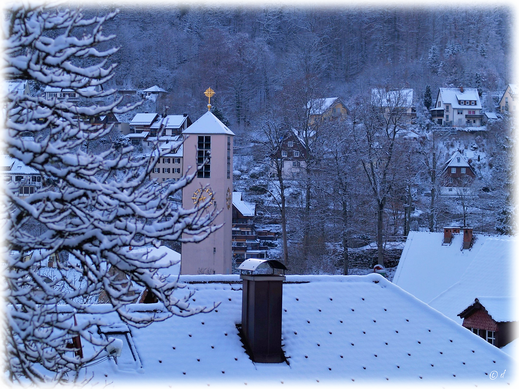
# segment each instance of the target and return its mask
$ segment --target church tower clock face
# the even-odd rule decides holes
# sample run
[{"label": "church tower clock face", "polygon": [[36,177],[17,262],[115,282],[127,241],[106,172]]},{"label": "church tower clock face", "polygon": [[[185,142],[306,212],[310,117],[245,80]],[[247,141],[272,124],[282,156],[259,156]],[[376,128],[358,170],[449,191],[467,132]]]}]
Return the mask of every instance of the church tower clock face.
[{"label": "church tower clock face", "polygon": [[[191,198],[194,204],[196,205],[204,203],[207,199],[211,198],[214,198],[214,194],[210,187],[205,187],[207,188],[200,188],[196,189]],[[214,199],[213,199],[212,203],[214,206],[215,202]]]}]

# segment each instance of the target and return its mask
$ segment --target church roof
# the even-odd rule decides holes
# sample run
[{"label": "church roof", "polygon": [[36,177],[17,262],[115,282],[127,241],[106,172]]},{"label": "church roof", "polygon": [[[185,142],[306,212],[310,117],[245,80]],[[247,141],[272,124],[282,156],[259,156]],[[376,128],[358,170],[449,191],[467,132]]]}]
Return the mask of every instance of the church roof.
[{"label": "church roof", "polygon": [[189,127],[183,131],[183,134],[217,134],[230,135],[234,136],[235,134],[216,117],[212,112],[208,111],[203,115]]}]

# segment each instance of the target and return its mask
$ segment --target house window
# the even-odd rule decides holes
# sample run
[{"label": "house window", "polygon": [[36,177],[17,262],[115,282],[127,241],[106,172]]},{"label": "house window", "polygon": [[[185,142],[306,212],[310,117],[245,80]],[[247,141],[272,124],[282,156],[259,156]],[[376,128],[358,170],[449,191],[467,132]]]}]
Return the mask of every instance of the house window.
[{"label": "house window", "polygon": [[446,105],[445,110],[446,112],[450,112],[449,111],[450,106],[448,105]]},{"label": "house window", "polygon": [[461,115],[463,114],[463,110],[458,110],[458,114]]},{"label": "house window", "polygon": [[300,152],[298,151],[294,151],[294,157],[300,157]]},{"label": "house window", "polygon": [[467,168],[463,167],[461,169],[461,174],[466,174],[466,169]]},{"label": "house window", "polygon": [[456,167],[452,167],[451,170],[451,174],[456,174]]},{"label": "house window", "polygon": [[293,147],[294,146],[294,142],[292,141],[288,141],[288,147]]},{"label": "house window", "polygon": [[287,151],[282,151],[282,157],[287,157],[288,155]]},{"label": "house window", "polygon": [[474,334],[478,335],[484,339],[488,342],[494,345],[495,345],[495,331],[489,331],[481,329],[473,328],[471,328],[471,330]]},{"label": "house window", "polygon": [[300,167],[300,162],[298,161],[294,161],[293,163],[293,167]]},{"label": "house window", "polygon": [[197,175],[198,178],[210,178],[210,160],[207,161],[205,160],[210,158],[211,141],[211,136],[198,136],[197,162],[199,169]]},{"label": "house window", "polygon": [[18,182],[22,181],[23,177],[24,176],[15,176],[15,181]]},{"label": "house window", "polygon": [[154,168],[154,172],[156,173],[160,173],[160,168]]}]

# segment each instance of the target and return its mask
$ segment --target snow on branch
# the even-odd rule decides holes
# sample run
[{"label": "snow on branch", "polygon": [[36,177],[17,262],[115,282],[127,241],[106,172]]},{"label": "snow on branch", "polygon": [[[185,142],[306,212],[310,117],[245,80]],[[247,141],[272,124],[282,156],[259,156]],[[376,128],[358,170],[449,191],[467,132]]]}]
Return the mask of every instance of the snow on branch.
[{"label": "snow on branch", "polygon": [[[174,200],[194,178],[194,174],[187,175],[175,183],[150,181],[150,176],[158,160],[170,150],[156,147],[149,157],[135,154],[132,147],[109,143],[115,128],[95,125],[92,118],[109,113],[123,113],[132,107],[119,107],[120,102],[98,103],[115,91],[97,88],[114,76],[115,65],[109,65],[107,61],[117,48],[99,50],[98,45],[114,38],[102,34],[102,25],[116,16],[117,12],[85,19],[81,11],[57,7],[33,6],[23,3],[14,5],[7,11],[3,43],[4,73],[8,79],[26,79],[43,85],[75,91],[86,100],[81,102],[24,94],[8,93],[4,96],[6,117],[5,122],[6,134],[3,147],[7,156],[38,173],[42,187],[22,198],[15,183],[6,185],[2,220],[6,233],[6,260],[5,269],[7,313],[3,323],[7,333],[8,373],[11,381],[20,383],[75,380],[81,368],[101,354],[83,356],[76,347],[81,340],[105,348],[112,342],[99,334],[99,302],[103,302],[104,314],[117,314],[119,319],[135,326],[144,326],[176,315],[185,316],[214,309],[189,305],[190,292],[183,290],[171,273],[178,265],[177,261],[169,260],[155,250],[167,241],[200,241],[220,226],[212,225],[218,213],[209,200],[186,211]],[[135,303],[145,289],[156,297],[156,307],[143,309]],[[76,323],[77,314],[90,319]]]}]

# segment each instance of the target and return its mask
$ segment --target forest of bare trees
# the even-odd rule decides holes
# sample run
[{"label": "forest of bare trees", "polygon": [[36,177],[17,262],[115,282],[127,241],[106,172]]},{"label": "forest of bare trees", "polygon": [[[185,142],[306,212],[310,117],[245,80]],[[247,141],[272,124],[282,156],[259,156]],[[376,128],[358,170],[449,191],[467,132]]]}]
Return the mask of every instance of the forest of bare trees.
[{"label": "forest of bare trees", "polygon": [[[114,33],[119,50],[114,56],[118,66],[111,87],[127,89],[144,89],[156,84],[169,92],[157,101],[157,112],[188,113],[194,120],[206,110],[202,92],[209,86],[217,92],[211,103],[236,134],[236,156],[252,147],[253,158],[242,169],[256,171],[237,178],[235,185],[257,203],[261,213],[275,210],[275,218],[284,237],[280,257],[297,272],[348,271],[348,248],[363,242],[376,242],[378,263],[384,263],[386,236],[405,236],[410,230],[419,228],[435,231],[452,222],[468,223],[487,233],[510,233],[511,175],[509,126],[506,121],[497,122],[486,134],[447,137],[434,132],[427,109],[434,104],[439,87],[478,87],[485,111],[495,111],[496,97],[511,81],[511,13],[506,7],[473,8],[437,7],[433,8],[369,7],[325,9],[313,8],[226,8],[222,7],[140,8],[135,6],[121,9],[115,21],[105,27],[107,33]],[[478,198],[461,196],[447,200],[439,195],[441,171],[452,150],[478,146],[485,158],[474,163],[480,168]],[[292,128],[298,129],[304,144],[305,174],[296,181],[284,177],[268,178],[276,161],[271,158],[282,134]],[[417,115],[412,129],[397,113],[386,118],[373,110],[370,101],[372,88],[400,89],[413,88]],[[339,96],[348,108],[349,121],[340,125],[309,126],[309,102],[316,98]],[[268,188],[272,204],[260,196],[255,199],[251,187]],[[402,130],[418,132],[420,140],[399,136]],[[322,264],[334,258],[328,269]]]},{"label": "forest of bare trees", "polygon": [[297,86],[312,77],[319,86],[320,95],[337,95],[347,98],[376,85],[410,86],[422,94],[428,84],[434,93],[439,86],[454,85],[474,86],[490,90],[500,89],[510,82],[509,66],[511,17],[509,8],[488,8],[368,8],[255,8],[141,8],[123,7],[115,22],[105,27],[107,32],[114,33],[120,49],[115,56],[118,66],[114,83],[121,87],[146,88],[156,84],[170,92],[169,109],[174,112],[188,112],[194,116],[201,114],[204,108],[200,101],[200,91],[210,86],[216,91],[215,102],[235,129],[250,126],[276,101],[275,96],[290,88],[294,89],[292,99],[297,98]]}]

